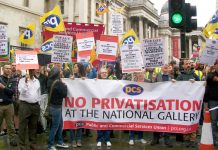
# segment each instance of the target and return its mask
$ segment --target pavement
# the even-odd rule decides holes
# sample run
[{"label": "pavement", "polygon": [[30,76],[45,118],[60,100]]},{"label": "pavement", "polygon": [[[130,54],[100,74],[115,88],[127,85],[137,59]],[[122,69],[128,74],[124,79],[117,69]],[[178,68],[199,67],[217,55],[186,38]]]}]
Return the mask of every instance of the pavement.
[{"label": "pavement", "polygon": [[[186,148],[182,142],[176,142],[175,136],[171,135],[171,140],[174,146],[173,148],[169,148],[164,145],[163,138],[161,138],[160,143],[158,146],[150,146],[150,144],[152,137],[152,133],[150,132],[144,132],[144,139],[149,143],[145,144],[142,144],[138,141],[136,141],[134,146],[131,146],[128,144],[129,140],[129,134],[122,131],[114,131],[115,138],[111,138],[112,147],[107,147],[105,144],[101,146],[103,147],[98,148],[96,145],[96,131],[91,131],[93,137],[89,137],[83,136],[82,143],[83,144],[81,148],[74,148],[70,147],[69,150],[198,150],[198,146],[195,147],[197,148]],[[9,145],[9,141],[6,134],[6,136],[4,136],[0,137],[0,150],[18,150],[18,147],[12,147]],[[47,149],[47,145],[48,133],[41,133],[43,134],[38,134],[37,140],[40,147],[40,150],[45,150]],[[67,134],[67,138],[65,139],[65,143],[70,145],[70,138],[69,134]],[[198,136],[197,140],[199,143],[200,139],[200,136]],[[216,150],[217,149],[218,150],[218,146],[214,149]]]}]

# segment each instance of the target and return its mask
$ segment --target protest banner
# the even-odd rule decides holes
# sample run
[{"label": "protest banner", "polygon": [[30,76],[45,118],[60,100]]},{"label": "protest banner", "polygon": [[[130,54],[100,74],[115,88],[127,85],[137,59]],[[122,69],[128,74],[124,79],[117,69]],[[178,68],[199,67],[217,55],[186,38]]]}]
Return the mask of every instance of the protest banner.
[{"label": "protest banner", "polygon": [[164,47],[164,43],[163,39],[159,38],[156,38],[152,39],[144,39],[142,42],[142,49],[144,61],[144,65],[146,68],[153,67],[158,67],[163,66],[165,62],[164,61],[164,56],[165,52]]},{"label": "protest banner", "polygon": [[111,16],[111,28],[112,34],[116,35],[121,34],[123,34],[123,16],[121,14],[117,13],[112,13]]},{"label": "protest banner", "polygon": [[7,29],[6,25],[0,25],[0,56],[4,55],[8,55],[8,48],[7,33]]},{"label": "protest banner", "polygon": [[87,32],[83,33],[80,33],[76,34],[76,38],[78,51],[78,55],[81,57],[90,56],[91,52],[91,51],[95,45],[95,41],[94,37],[93,32]]},{"label": "protest banner", "polygon": [[64,125],[64,129],[68,129],[87,128],[97,130],[132,130],[160,132],[181,133],[191,133],[197,130],[201,112],[201,108],[203,101],[203,97],[205,89],[204,82],[201,81],[192,83],[190,81],[174,82],[140,83],[127,81],[103,80],[95,80],[85,79],[87,80],[77,79],[73,80],[69,79],[63,79],[63,82],[68,86],[68,95],[64,100],[62,106],[62,113]]},{"label": "protest banner", "polygon": [[35,50],[27,51],[18,50],[14,51],[16,52],[16,69],[22,70],[25,69],[39,69],[39,67],[37,53]]},{"label": "protest banner", "polygon": [[95,39],[98,40],[100,39],[100,35],[104,33],[105,28],[104,24],[95,24],[85,23],[69,22],[64,22],[66,32],[53,32],[46,30],[42,32],[43,38],[44,36],[45,41],[49,39],[50,38],[52,38],[54,34],[57,35],[64,35],[73,36],[74,40],[75,38],[76,33],[89,32],[93,32],[94,36]]},{"label": "protest banner", "polygon": [[64,63],[70,63],[71,61],[72,42],[72,38],[71,36],[55,35],[54,34],[53,41],[54,39],[53,46],[53,50],[51,60],[51,62]]},{"label": "protest banner", "polygon": [[140,44],[134,44],[132,45],[122,45],[121,48],[121,54],[122,68],[122,72],[125,73],[141,72],[142,70],[143,65],[143,61],[141,49]]},{"label": "protest banner", "polygon": [[98,47],[98,58],[99,60],[110,61],[115,61],[116,59],[118,44],[118,36],[111,36],[105,35],[101,35],[100,40]]}]

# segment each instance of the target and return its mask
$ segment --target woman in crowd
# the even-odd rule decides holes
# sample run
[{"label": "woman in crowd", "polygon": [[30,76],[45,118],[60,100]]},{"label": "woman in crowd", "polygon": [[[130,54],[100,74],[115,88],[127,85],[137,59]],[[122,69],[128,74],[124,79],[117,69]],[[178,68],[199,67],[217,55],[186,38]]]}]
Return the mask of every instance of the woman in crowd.
[{"label": "woman in crowd", "polygon": [[[106,144],[109,148],[111,146],[110,137],[110,135],[111,131],[109,130],[98,130],[97,133],[97,146],[100,147],[102,146],[102,142],[106,142]],[[99,79],[108,79],[108,70],[105,68],[101,68],[100,71],[99,75]]]},{"label": "woman in crowd", "polygon": [[[143,131],[130,131],[130,138],[129,145],[134,145],[135,136],[135,132],[139,133],[138,134],[138,139],[142,144],[146,144],[147,142],[147,141],[143,139]],[[134,73],[133,77],[133,81],[138,82],[145,82],[144,71],[141,72],[135,73]]]},{"label": "woman in crowd", "polygon": [[49,75],[48,85],[49,93],[50,91],[49,97],[50,95],[49,102],[50,112],[52,117],[52,121],[51,128],[49,133],[48,144],[48,149],[51,150],[56,150],[55,146],[54,145],[54,141],[55,137],[57,138],[57,142],[56,147],[64,148],[68,148],[69,146],[63,143],[63,139],[62,134],[63,127],[62,110],[62,105],[63,97],[64,99],[67,95],[67,86],[61,81],[60,76],[60,69],[56,67],[53,67]]},{"label": "woman in crowd", "polygon": [[[81,147],[82,145],[81,141],[82,137],[82,130],[81,128],[79,129],[74,130],[70,130],[70,134],[72,145],[74,148],[77,147]],[[72,79],[77,78],[81,78],[85,79],[86,78],[86,74],[84,66],[80,63],[75,63],[73,66],[73,77],[71,77]]]}]

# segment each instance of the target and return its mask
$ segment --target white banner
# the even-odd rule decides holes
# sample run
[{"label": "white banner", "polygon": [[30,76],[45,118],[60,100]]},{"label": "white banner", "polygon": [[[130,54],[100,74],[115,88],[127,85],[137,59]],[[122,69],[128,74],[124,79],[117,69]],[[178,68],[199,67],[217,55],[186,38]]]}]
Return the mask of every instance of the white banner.
[{"label": "white banner", "polygon": [[8,48],[7,33],[7,29],[6,25],[0,25],[0,55],[8,55]]},{"label": "white banner", "polygon": [[72,36],[56,35],[54,35],[53,40],[54,38],[53,49],[51,61],[52,62],[65,63],[69,63],[71,62],[72,46]]},{"label": "white banner", "polygon": [[112,27],[111,28],[112,34],[116,35],[121,34],[123,34],[123,16],[121,14],[117,13],[112,13],[111,16],[111,23]]},{"label": "white banner", "polygon": [[156,39],[144,39],[142,42],[142,50],[144,57],[144,65],[146,68],[153,67],[158,67],[163,66],[165,62],[164,61],[164,52],[165,52],[163,39],[159,38],[154,38]]},{"label": "white banner", "polygon": [[143,61],[141,49],[140,44],[135,44],[133,45],[122,45],[121,48],[121,54],[122,68],[122,72],[125,73],[137,72],[141,72],[143,65]]},{"label": "white banner", "polygon": [[62,109],[62,113],[65,129],[86,128],[100,130],[132,130],[151,131],[164,132],[187,133],[194,132],[197,128],[199,121],[204,92],[205,91],[204,82],[196,82],[192,83],[189,81],[178,81],[175,83],[170,82],[148,83],[139,83],[127,81],[101,80],[94,80],[88,79],[84,80],[78,79],[73,80],[69,79],[63,79],[63,82],[68,86],[68,95],[63,102]]}]

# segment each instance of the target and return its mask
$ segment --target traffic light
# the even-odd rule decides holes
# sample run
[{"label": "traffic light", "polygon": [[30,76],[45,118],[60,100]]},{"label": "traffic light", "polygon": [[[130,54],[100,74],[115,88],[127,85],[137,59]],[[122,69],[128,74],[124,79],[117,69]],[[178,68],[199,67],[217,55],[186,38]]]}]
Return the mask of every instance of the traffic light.
[{"label": "traffic light", "polygon": [[186,16],[185,4],[185,0],[168,0],[169,14],[169,26],[173,28],[177,28],[180,29],[184,27],[185,26]]},{"label": "traffic light", "polygon": [[197,15],[196,10],[196,6],[191,6],[190,3],[186,3],[185,5],[186,13],[186,19],[185,23],[186,21],[185,26],[186,32],[191,32],[192,30],[196,30],[197,28],[197,19],[193,19],[191,18]]}]

